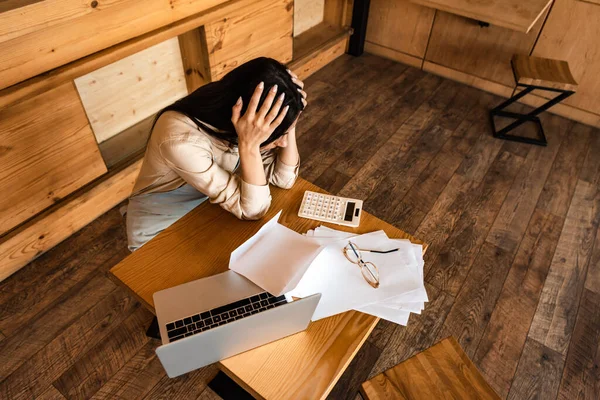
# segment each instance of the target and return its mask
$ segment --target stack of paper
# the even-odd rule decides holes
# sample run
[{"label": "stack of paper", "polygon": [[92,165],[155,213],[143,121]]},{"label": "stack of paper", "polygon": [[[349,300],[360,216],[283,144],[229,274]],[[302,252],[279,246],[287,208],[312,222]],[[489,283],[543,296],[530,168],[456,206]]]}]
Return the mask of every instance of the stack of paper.
[{"label": "stack of paper", "polygon": [[[423,282],[423,269],[422,246],[414,244],[407,240],[389,239],[383,230],[357,235],[321,226],[302,235],[278,224],[279,213],[262,227],[256,234],[232,253],[229,267],[269,292],[277,296],[285,293],[288,299],[321,293],[321,299],[312,318],[313,321],[354,309],[403,325],[407,324],[410,313],[420,313],[428,299]],[[376,264],[379,271],[379,288],[373,288],[364,280],[359,266],[349,261],[343,253],[343,248],[348,245],[349,239],[361,249],[376,250],[399,249],[390,253],[361,252],[362,260]]]},{"label": "stack of paper", "polygon": [[[379,317],[406,326],[411,312],[419,314],[428,300],[423,281],[423,266],[422,247],[407,240],[393,239],[388,238],[384,231],[379,231],[357,235],[321,226],[308,232],[306,236],[314,238],[323,248],[320,253],[312,262],[294,289],[285,295],[292,297],[304,297],[316,293],[321,293],[322,297],[312,319],[316,320],[353,309]],[[398,249],[398,251],[383,254],[367,252],[361,252],[362,260],[375,264],[379,269],[380,286],[376,289],[371,287],[363,278],[359,267],[346,259],[342,250],[348,243],[349,239],[361,249],[384,250]]]}]

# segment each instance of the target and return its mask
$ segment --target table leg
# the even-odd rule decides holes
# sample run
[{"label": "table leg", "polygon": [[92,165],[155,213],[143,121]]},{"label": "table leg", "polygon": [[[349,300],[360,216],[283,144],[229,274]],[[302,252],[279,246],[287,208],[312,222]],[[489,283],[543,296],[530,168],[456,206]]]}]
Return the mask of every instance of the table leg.
[{"label": "table leg", "polygon": [[225,400],[254,400],[254,397],[240,386],[233,380],[223,372],[219,371],[215,377],[209,382],[208,386],[218,395]]},{"label": "table leg", "polygon": [[151,323],[146,332],[146,336],[150,337],[151,338],[161,340],[160,330],[158,324],[157,318],[155,317],[154,317]]},{"label": "table leg", "polygon": [[370,4],[370,0],[354,0],[352,20],[352,27],[354,31],[349,41],[348,54],[355,56],[360,56],[364,51],[364,44],[366,36],[368,17]]}]

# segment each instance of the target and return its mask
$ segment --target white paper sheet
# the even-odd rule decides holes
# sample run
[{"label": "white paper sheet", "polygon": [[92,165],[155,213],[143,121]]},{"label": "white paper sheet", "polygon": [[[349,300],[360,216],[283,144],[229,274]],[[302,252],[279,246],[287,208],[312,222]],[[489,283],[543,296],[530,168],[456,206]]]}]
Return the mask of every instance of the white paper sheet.
[{"label": "white paper sheet", "polygon": [[[315,293],[321,293],[322,297],[313,316],[313,321],[363,306],[383,301],[396,296],[400,293],[416,292],[422,285],[419,281],[419,276],[414,267],[408,264],[414,264],[414,254],[409,251],[400,251],[386,254],[370,253],[363,254],[363,259],[374,263],[379,268],[380,286],[376,289],[372,288],[363,278],[359,267],[346,259],[342,251],[343,247],[347,245],[347,239],[342,239],[326,246],[314,260],[294,290],[287,294],[290,296],[305,297]],[[358,247],[376,250],[386,250],[397,243],[392,242],[382,230],[354,237],[353,241]],[[399,310],[386,309],[391,313]]]},{"label": "white paper sheet", "polygon": [[409,311],[399,310],[394,310],[387,308],[381,306],[376,304],[361,307],[358,311],[373,315],[386,320],[405,326],[407,325],[409,319],[410,313]]},{"label": "white paper sheet", "polygon": [[252,237],[231,253],[229,267],[230,269],[244,276],[260,287],[272,294],[278,296],[293,289],[301,278],[305,271],[321,251],[321,245],[311,237],[304,236],[282,225],[277,222],[281,214],[281,211],[269,221]]}]

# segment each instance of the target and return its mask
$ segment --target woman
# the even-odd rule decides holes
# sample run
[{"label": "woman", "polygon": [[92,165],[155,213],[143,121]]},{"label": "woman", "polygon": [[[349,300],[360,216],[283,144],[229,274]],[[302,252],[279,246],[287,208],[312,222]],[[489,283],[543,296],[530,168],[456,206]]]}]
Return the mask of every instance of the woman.
[{"label": "woman", "polygon": [[280,63],[273,59],[259,58],[242,65],[225,75],[221,80],[206,85],[161,111],[156,118],[147,147],[142,167],[130,198],[127,213],[127,232],[130,251],[134,251],[195,207],[208,199],[241,219],[259,219],[267,212],[271,201],[269,183],[282,188],[291,188],[298,175],[299,159],[295,133],[295,124],[306,103],[303,83]]}]

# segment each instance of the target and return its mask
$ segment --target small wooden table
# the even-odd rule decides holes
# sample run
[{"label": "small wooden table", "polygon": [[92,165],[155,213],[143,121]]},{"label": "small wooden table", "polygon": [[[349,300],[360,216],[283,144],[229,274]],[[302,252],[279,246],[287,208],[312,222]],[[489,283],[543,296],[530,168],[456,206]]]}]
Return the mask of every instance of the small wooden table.
[{"label": "small wooden table", "polygon": [[553,0],[410,0],[411,2],[450,13],[458,15],[514,30],[528,33],[537,21],[551,4]]},{"label": "small wooden table", "polygon": [[[269,213],[260,221],[241,221],[219,207],[206,203],[199,206],[110,270],[109,275],[118,283],[130,290],[150,311],[155,312],[152,295],[157,291],[226,271],[228,267],[230,253],[255,233],[265,222],[279,211],[283,210],[280,223],[298,232],[306,232],[322,223],[300,218],[296,215],[305,190],[321,192],[325,191],[300,178],[291,190],[272,188],[273,201]],[[358,312],[352,311],[311,323],[305,331],[221,361],[218,366],[233,380],[258,399],[320,399],[326,397],[378,322],[378,318]],[[383,229],[391,238],[406,238],[416,243],[422,243],[404,232],[363,211],[360,227],[355,229],[329,225],[336,228],[361,233]]]}]

